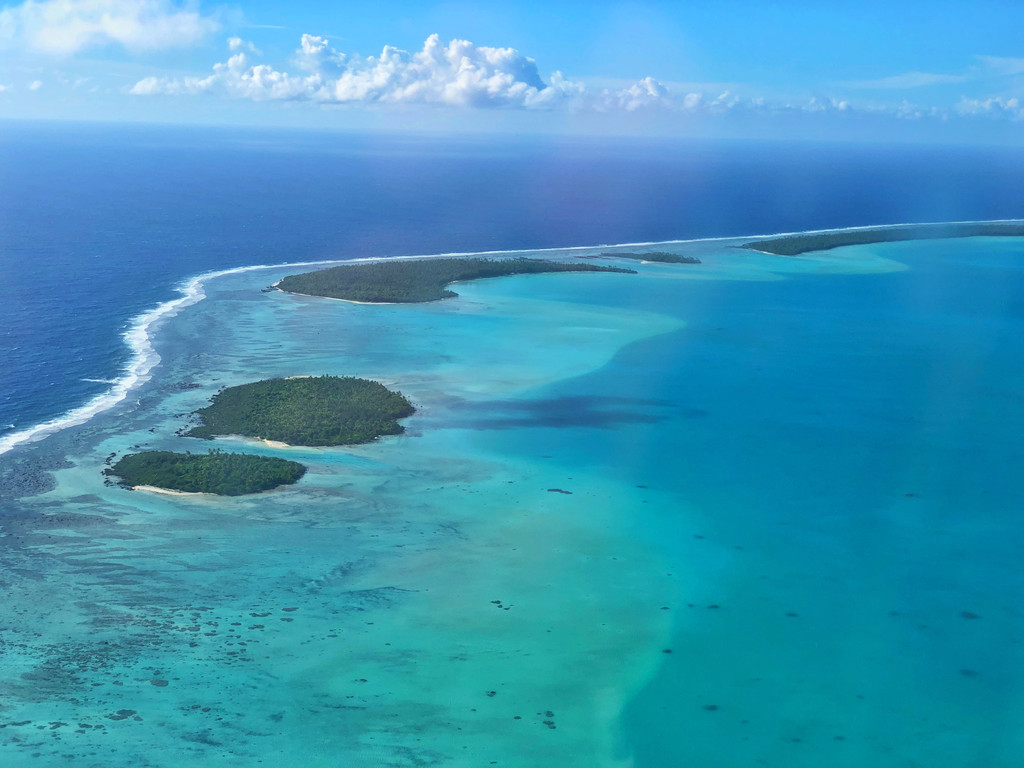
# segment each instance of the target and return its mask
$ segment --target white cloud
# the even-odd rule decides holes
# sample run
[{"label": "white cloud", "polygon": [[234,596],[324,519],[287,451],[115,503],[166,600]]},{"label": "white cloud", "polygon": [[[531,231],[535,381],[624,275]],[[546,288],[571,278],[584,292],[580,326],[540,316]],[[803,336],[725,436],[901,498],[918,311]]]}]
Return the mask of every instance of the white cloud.
[{"label": "white cloud", "polygon": [[129,91],[131,94],[147,96],[156,95],[163,93],[170,93],[167,84],[162,82],[160,78],[152,77],[146,77],[135,84]]},{"label": "white cloud", "polygon": [[947,84],[963,83],[967,78],[962,75],[939,74],[914,71],[898,75],[869,80],[842,82],[843,86],[861,89],[904,89]]},{"label": "white cloud", "polygon": [[646,77],[629,86],[618,91],[604,91],[604,99],[605,105],[614,108],[630,111],[654,107],[671,107],[675,105],[665,85],[651,77]]},{"label": "white cloud", "polygon": [[39,80],[34,80],[27,86],[28,90],[34,92],[38,90],[43,87],[43,82]]},{"label": "white cloud", "polygon": [[814,113],[827,112],[845,112],[850,110],[852,105],[847,101],[829,97],[819,96],[814,96],[801,108],[805,111]]},{"label": "white cloud", "polygon": [[0,85],[0,93],[2,93],[8,90],[8,86],[1,84]]},{"label": "white cloud", "polygon": [[1024,119],[1024,105],[1019,98],[992,97],[983,99],[969,99],[965,97],[954,108],[959,115],[1004,118],[1015,120]]},{"label": "white cloud", "polygon": [[684,110],[697,110],[702,104],[704,99],[703,94],[696,92],[692,92],[684,95],[681,104]]},{"label": "white cloud", "polygon": [[227,41],[229,48],[232,52],[243,51],[248,51],[259,55],[262,53],[254,44],[239,37],[230,37]]},{"label": "white cloud", "polygon": [[704,105],[714,110],[729,109],[728,94],[706,101],[701,94],[677,95],[651,76],[626,86],[593,91],[556,71],[544,82],[533,60],[510,48],[491,48],[456,39],[444,44],[436,34],[428,37],[420,51],[412,53],[386,45],[379,57],[363,57],[339,52],[323,37],[304,33],[292,60],[299,71],[292,73],[253,62],[246,52],[255,50],[239,37],[227,41],[232,54],[226,61],[214,65],[212,73],[205,77],[166,78],[146,77],[129,90],[136,95],[190,95],[207,94],[255,100],[291,100],[333,104],[408,104],[539,109],[561,107],[599,110],[696,109]]},{"label": "white cloud", "polygon": [[298,67],[308,72],[321,72],[325,70],[331,70],[340,73],[344,68],[346,56],[330,48],[328,40],[320,36],[308,34],[303,34],[300,43],[300,47],[295,53],[294,59]]},{"label": "white cloud", "polygon": [[51,54],[70,55],[88,47],[119,44],[132,51],[143,51],[190,45],[217,29],[220,25],[213,18],[201,15],[193,2],[183,6],[171,0],[27,0],[23,3],[0,10],[0,47],[16,46]]},{"label": "white cloud", "polygon": [[[386,45],[378,57],[337,52],[324,37],[304,34],[292,58],[293,73],[253,61],[260,51],[237,36],[227,40],[231,55],[226,61],[217,63],[206,77],[163,78],[151,76],[138,81],[129,91],[136,95],[206,95],[258,101],[288,100],[333,105],[377,105],[400,104],[531,109],[555,109],[633,112],[647,111],[712,116],[735,113],[764,115],[817,114],[842,119],[846,116],[876,116],[910,120],[947,119],[952,116],[983,115],[1024,118],[1016,99],[964,100],[953,109],[913,105],[910,101],[859,104],[822,94],[803,100],[767,100],[726,91],[696,90],[694,84],[665,84],[649,76],[631,84],[609,83],[602,89],[569,79],[557,70],[544,82],[534,61],[513,49],[483,47],[464,40],[442,41],[432,34],[415,54]],[[909,73],[902,82],[907,88],[933,77],[949,83],[960,77]]]},{"label": "white cloud", "polygon": [[435,104],[478,107],[546,107],[582,94],[583,87],[555,73],[547,84],[541,79],[534,61],[513,49],[477,46],[466,40],[453,40],[445,45],[436,34],[429,37],[420,51],[412,53],[386,45],[379,57],[347,56],[332,49],[325,38],[304,34],[294,59],[304,74],[291,74],[264,64],[252,64],[244,52],[237,52],[226,61],[215,65],[211,76],[174,79],[150,77],[138,82],[130,91],[136,94],[189,94],[212,93],[236,98],[306,100],[329,104],[376,103]]}]

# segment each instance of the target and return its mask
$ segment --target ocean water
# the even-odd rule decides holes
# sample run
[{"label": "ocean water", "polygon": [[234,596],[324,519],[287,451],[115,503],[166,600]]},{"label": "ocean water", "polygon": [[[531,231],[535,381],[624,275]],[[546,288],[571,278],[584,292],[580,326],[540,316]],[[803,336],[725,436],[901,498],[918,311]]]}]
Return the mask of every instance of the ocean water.
[{"label": "ocean water", "polygon": [[129,365],[134,354],[122,338],[139,315],[177,296],[175,286],[201,273],[250,265],[365,257],[575,246],[745,235],[906,222],[993,219],[1020,217],[1024,190],[1024,152],[1012,149],[587,139],[441,138],[73,124],[7,122],[0,124],[0,312],[0,440],[55,418],[104,394]]},{"label": "ocean water", "polygon": [[[435,198],[388,221],[339,211],[340,227],[323,218],[328,194],[299,193],[299,182],[329,160],[430,169],[450,201],[473,168],[509,172],[531,147],[452,147],[427,160],[421,142],[400,163],[394,141],[379,159],[367,147],[238,147],[253,137],[223,137],[203,173],[224,179],[179,190],[179,206],[152,206],[148,247],[131,254],[112,244],[141,246],[139,217],[96,235],[96,258],[63,254],[68,286],[5,326],[20,339],[46,333],[112,381],[127,361],[135,367],[83,423],[14,446],[0,457],[0,566],[7,606],[0,617],[0,756],[5,766],[1016,766],[1023,748],[1021,485],[1024,243],[1013,237],[855,246],[792,260],[737,249],[726,239],[650,246],[700,256],[701,266],[630,263],[640,274],[533,275],[458,285],[459,298],[423,306],[360,306],[259,290],[297,267],[231,270],[276,261],[600,243],[737,234],[742,213],[727,206],[724,168],[751,179],[757,152],[722,148],[703,190],[723,184],[712,221],[668,205],[699,197],[692,175],[653,174],[654,148],[547,149],[549,161],[576,159],[564,200],[548,189],[499,213],[480,202],[475,215],[445,234],[428,225],[444,205]],[[401,389],[419,407],[402,436],[355,448],[272,449],[228,438],[218,446],[297,458],[311,468],[297,485],[247,498],[175,497],[104,486],[101,471],[110,457],[141,448],[203,449],[174,433],[219,387],[276,375],[359,374]],[[882,219],[993,218],[1019,214],[995,194],[956,202],[922,171],[884,206]],[[857,217],[880,213],[854,205],[828,212],[751,213],[751,231],[872,223]],[[891,165],[875,155],[876,174],[857,181],[806,162],[833,202],[877,191]],[[58,410],[28,385],[13,401],[21,411],[52,419],[113,386],[70,390]],[[104,312],[134,331],[135,358],[113,327],[107,356],[75,339]],[[604,195],[609,207],[658,199],[631,225],[626,215],[601,216],[590,209]],[[31,249],[28,220],[5,221],[5,242]],[[35,216],[55,215],[38,233],[58,252],[56,215],[6,196]],[[40,292],[60,274],[9,268]],[[961,176],[981,185],[983,168],[955,154]],[[378,214],[412,189],[370,195]],[[206,211],[204,224],[184,214],[223,194],[223,207]],[[69,379],[62,354],[35,363]],[[545,251],[549,258],[573,259],[607,249]],[[225,146],[240,152],[233,176],[222,172]],[[140,186],[122,204],[148,210]],[[5,394],[24,371],[5,368]],[[229,270],[172,287],[204,270]],[[230,233],[252,232],[233,252]],[[271,194],[276,161],[283,188]]]}]

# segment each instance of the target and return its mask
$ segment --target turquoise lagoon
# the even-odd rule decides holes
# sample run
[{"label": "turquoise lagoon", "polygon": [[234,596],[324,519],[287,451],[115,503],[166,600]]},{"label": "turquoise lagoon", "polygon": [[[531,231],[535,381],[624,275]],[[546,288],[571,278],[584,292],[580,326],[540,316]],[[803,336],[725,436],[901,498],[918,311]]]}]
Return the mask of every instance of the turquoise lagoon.
[{"label": "turquoise lagoon", "polygon": [[[3,500],[3,687],[0,699],[0,761],[10,766],[636,766],[1017,766],[1024,751],[1021,501],[1024,487],[1024,244],[1015,239],[977,239],[865,245],[790,260],[737,250],[733,240],[651,245],[701,257],[701,266],[636,264],[638,275],[576,274],[514,277],[458,285],[458,299],[424,305],[369,306],[259,291],[296,268],[271,268],[223,275],[204,282],[205,299],[155,323],[149,332],[160,362],[126,400],[84,423],[15,449],[0,459],[25,496]],[[311,468],[298,485],[242,499],[168,496],[103,485],[104,460],[136,448],[205,450],[205,444],[174,435],[219,387],[269,377],[323,373],[365,376],[398,388],[419,406],[404,435],[365,446],[330,449],[273,448],[235,438],[216,445],[295,458]],[[578,250],[544,254],[575,259]]]}]

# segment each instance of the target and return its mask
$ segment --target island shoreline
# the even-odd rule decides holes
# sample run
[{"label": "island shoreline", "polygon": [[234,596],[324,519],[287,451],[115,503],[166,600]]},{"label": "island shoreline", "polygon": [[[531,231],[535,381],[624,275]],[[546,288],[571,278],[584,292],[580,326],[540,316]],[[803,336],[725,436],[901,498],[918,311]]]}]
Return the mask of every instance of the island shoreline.
[{"label": "island shoreline", "polygon": [[900,227],[947,226],[995,224],[1016,224],[1024,227],[1024,219],[994,219],[950,222],[915,222],[800,231],[758,235],[743,235],[633,242],[627,243],[465,252],[447,252],[434,254],[367,257],[352,259],[330,259],[255,265],[203,272],[177,281],[173,288],[179,295],[137,315],[128,321],[128,329],[123,336],[131,354],[121,374],[107,390],[52,418],[0,436],[0,456],[18,447],[33,444],[49,436],[86,423],[96,416],[110,410],[125,401],[129,393],[149,380],[153,368],[161,362],[152,347],[152,333],[161,321],[173,316],[179,311],[205,298],[204,283],[209,280],[242,272],[312,266],[323,266],[391,260],[405,260],[471,256],[510,255],[528,253],[552,253],[662,245],[676,245],[733,241],[740,244],[734,247],[773,256],[779,255],[755,247],[773,239],[818,234],[882,230]]},{"label": "island shoreline", "polygon": [[193,492],[181,491],[144,484],[129,486],[132,491],[141,491],[179,497],[207,497],[211,499],[220,498],[217,494],[202,492]]},{"label": "island shoreline", "polygon": [[571,272],[635,273],[635,270],[612,266],[587,264],[572,260],[557,260],[520,257],[504,259],[467,257],[413,260],[383,260],[372,263],[346,264],[285,276],[273,286],[285,292],[325,298],[341,299],[360,304],[421,304],[455,298],[459,295],[450,287],[460,282],[530,274],[557,274]]},{"label": "island shoreline", "polygon": [[736,247],[768,255],[789,257],[850,246],[937,239],[959,239],[971,237],[1024,237],[1024,220],[1013,219],[982,222],[957,222],[890,225],[832,230],[820,230],[773,236],[744,243]]}]

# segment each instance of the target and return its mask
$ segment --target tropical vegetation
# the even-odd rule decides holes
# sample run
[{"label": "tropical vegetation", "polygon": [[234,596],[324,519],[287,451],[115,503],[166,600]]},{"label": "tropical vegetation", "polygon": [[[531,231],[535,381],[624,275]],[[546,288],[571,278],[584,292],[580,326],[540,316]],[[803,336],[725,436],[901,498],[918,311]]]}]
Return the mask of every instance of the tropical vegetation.
[{"label": "tropical vegetation", "polygon": [[749,242],[740,247],[777,255],[792,256],[814,251],[825,250],[844,246],[908,240],[986,236],[1024,236],[1024,223],[1017,222],[958,223],[885,227],[870,229],[798,234]]},{"label": "tropical vegetation", "polygon": [[123,486],[130,487],[143,485],[183,492],[197,492],[234,496],[258,492],[298,481],[307,470],[302,464],[280,458],[238,453],[228,453],[215,449],[205,454],[179,453],[164,451],[149,451],[126,455],[111,467],[103,471],[106,475],[119,477]]},{"label": "tropical vegetation", "polygon": [[697,257],[677,254],[661,251],[656,251],[647,253],[633,252],[605,252],[601,253],[599,258],[615,258],[635,260],[651,262],[687,264],[700,264],[701,260]]},{"label": "tropical vegetation", "polygon": [[324,376],[265,380],[223,389],[214,396],[210,406],[199,410],[194,415],[201,423],[185,432],[185,436],[209,439],[219,435],[238,435],[283,442],[293,445],[315,446],[366,443],[380,436],[400,434],[405,430],[396,420],[412,414],[416,410],[400,392],[391,391],[378,382],[357,377]]},{"label": "tropical vegetation", "polygon": [[276,286],[280,291],[372,303],[407,303],[432,301],[457,296],[445,286],[454,282],[522,274],[570,272],[603,272],[636,273],[632,270],[613,267],[522,258],[507,259],[465,258],[448,258],[405,260],[387,260],[346,265],[285,277]]}]

